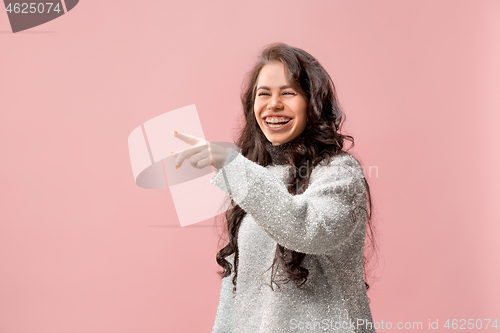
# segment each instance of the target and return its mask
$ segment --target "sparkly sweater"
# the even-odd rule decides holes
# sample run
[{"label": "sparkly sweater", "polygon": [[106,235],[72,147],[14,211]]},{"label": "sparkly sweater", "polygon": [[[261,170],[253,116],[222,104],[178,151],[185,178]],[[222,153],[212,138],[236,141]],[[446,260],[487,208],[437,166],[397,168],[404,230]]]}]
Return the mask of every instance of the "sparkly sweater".
[{"label": "sparkly sweater", "polygon": [[[223,166],[215,171],[210,183],[227,193],[247,214],[241,222],[238,235],[239,260],[236,293],[233,293],[233,274],[223,279],[213,333],[302,332],[375,332],[363,277],[363,253],[366,228],[366,195],[362,178],[364,173],[355,158],[344,152],[315,167],[312,171],[308,187],[301,195],[291,195],[286,188],[289,166],[283,158],[291,143],[273,146],[269,142],[266,147],[272,157],[272,164],[265,167],[251,161],[234,149],[228,148],[229,155]],[[307,282],[299,290],[292,281],[270,289],[271,268],[277,243],[288,249],[307,254],[301,265],[309,270]],[[278,277],[285,277],[285,272],[278,270]],[[234,254],[225,258],[232,264]]]}]

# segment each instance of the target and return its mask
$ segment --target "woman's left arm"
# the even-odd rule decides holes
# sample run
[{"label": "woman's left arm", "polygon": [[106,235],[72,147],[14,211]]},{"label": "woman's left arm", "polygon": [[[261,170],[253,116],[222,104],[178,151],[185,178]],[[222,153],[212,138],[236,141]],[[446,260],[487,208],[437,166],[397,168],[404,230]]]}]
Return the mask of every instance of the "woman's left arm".
[{"label": "woman's left arm", "polygon": [[314,179],[302,194],[294,195],[290,194],[283,183],[267,169],[249,160],[235,150],[228,148],[229,153],[227,161],[220,169],[216,169],[216,173],[210,182],[225,192],[254,219],[257,224],[278,243],[286,248],[307,254],[332,254],[336,247],[348,239],[357,228],[362,227],[364,232],[366,225],[366,218],[357,219],[355,210],[360,209],[366,214],[366,196],[363,178],[363,172],[355,159],[347,154],[336,156],[330,165],[316,167]]}]

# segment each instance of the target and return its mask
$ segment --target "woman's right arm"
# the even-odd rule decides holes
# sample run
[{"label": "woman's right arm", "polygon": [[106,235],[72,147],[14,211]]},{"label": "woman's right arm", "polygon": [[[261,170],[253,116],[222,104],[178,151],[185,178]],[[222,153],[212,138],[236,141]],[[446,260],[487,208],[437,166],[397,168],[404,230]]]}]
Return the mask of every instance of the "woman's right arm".
[{"label": "woman's right arm", "polygon": [[[230,275],[222,279],[222,282],[220,294],[220,298],[212,333],[228,333],[233,332],[234,312],[234,301],[233,284],[234,268],[233,268]],[[232,254],[225,259],[231,263],[233,263],[234,254]]]}]

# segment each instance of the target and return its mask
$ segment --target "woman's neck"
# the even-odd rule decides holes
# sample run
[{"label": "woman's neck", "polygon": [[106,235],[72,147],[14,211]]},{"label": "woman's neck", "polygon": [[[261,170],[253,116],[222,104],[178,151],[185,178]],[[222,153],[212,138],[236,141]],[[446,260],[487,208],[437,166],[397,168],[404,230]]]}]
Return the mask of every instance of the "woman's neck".
[{"label": "woman's neck", "polygon": [[287,158],[291,152],[291,149],[293,145],[295,140],[282,144],[278,145],[274,145],[270,142],[268,140],[265,144],[265,147],[271,157],[271,163],[274,165],[284,165],[289,164]]}]

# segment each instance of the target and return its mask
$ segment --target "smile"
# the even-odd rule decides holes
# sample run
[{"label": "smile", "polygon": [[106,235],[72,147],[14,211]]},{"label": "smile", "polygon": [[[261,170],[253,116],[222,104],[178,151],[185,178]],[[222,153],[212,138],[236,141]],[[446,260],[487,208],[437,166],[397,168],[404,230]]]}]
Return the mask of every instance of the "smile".
[{"label": "smile", "polygon": [[289,125],[293,122],[293,118],[277,117],[266,117],[263,122],[265,127],[271,131],[275,131],[285,129],[289,127]]}]

